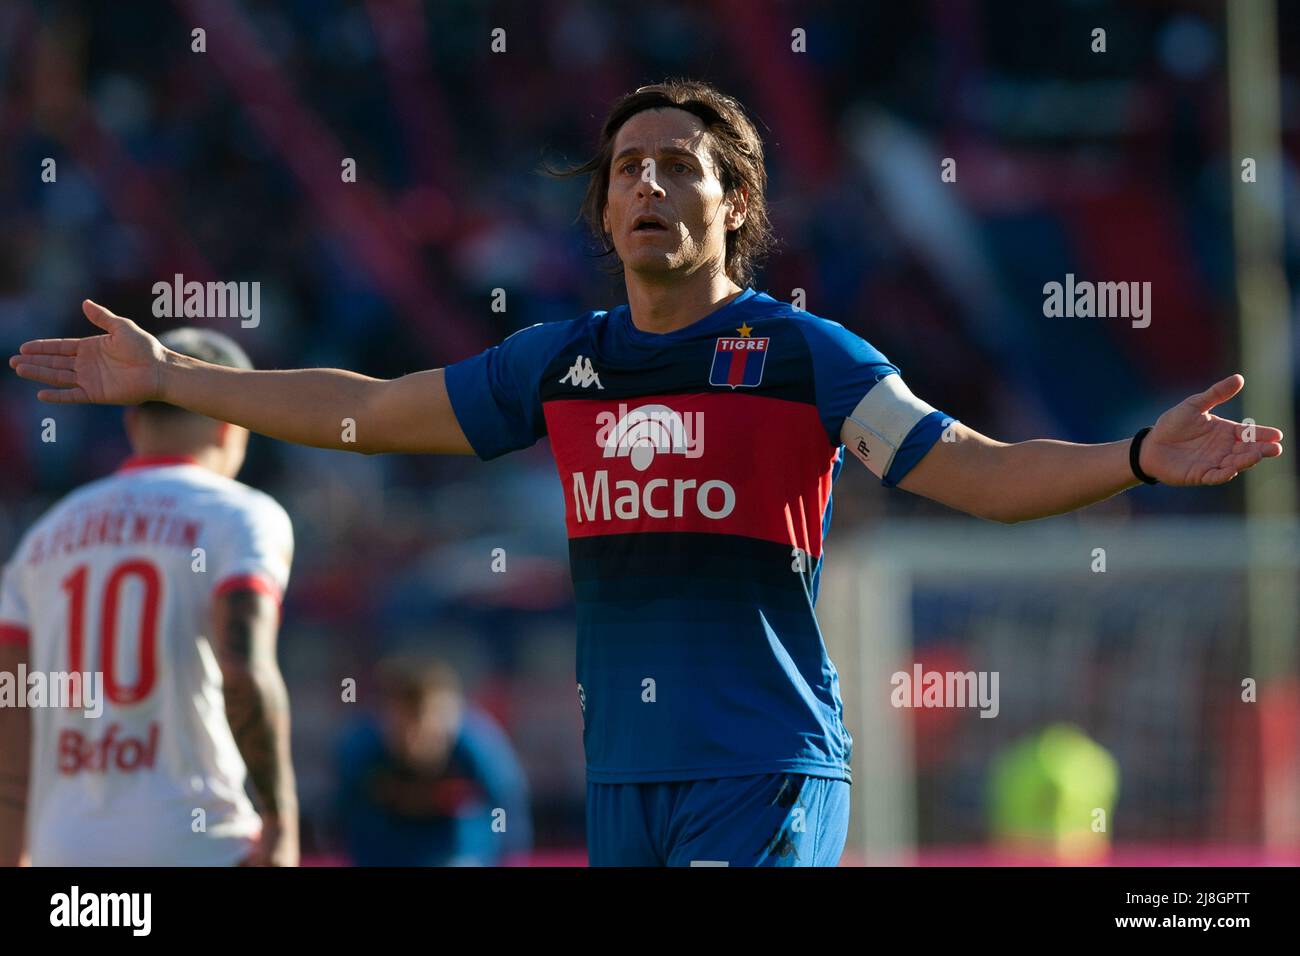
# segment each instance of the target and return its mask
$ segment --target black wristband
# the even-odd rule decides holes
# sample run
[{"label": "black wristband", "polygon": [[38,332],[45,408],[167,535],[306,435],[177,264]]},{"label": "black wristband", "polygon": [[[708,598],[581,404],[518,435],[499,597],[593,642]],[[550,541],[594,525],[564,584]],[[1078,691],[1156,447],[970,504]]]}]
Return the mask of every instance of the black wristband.
[{"label": "black wristband", "polygon": [[1139,430],[1132,439],[1129,452],[1130,465],[1134,476],[1144,483],[1151,485],[1158,484],[1158,480],[1146,474],[1141,468],[1139,464],[1140,449],[1143,441],[1152,428],[1150,425]]}]

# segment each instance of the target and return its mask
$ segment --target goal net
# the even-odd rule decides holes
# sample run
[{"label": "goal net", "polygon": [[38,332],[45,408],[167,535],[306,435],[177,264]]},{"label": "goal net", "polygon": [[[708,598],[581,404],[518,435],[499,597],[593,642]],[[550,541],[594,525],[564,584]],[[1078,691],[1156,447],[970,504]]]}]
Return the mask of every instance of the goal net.
[{"label": "goal net", "polygon": [[1295,798],[1297,734],[1296,681],[1291,669],[1270,673],[1261,658],[1268,648],[1300,639],[1250,617],[1251,577],[1266,577],[1300,592],[1295,528],[1282,529],[1282,545],[1263,550],[1238,519],[1150,519],[1091,523],[1065,518],[1008,527],[976,521],[891,522],[855,539],[830,539],[818,611],[839,675],[853,747],[853,818],[846,860],[871,863],[994,862],[1007,853],[1073,862],[1085,857],[1158,865],[1186,861],[1263,862],[1271,852],[1295,853],[1296,822],[1284,805]]}]

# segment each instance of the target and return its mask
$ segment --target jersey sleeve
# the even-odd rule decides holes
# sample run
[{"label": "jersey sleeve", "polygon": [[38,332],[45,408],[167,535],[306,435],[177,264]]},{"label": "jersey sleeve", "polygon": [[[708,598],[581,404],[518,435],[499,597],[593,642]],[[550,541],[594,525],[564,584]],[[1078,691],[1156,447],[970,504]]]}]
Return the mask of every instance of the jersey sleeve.
[{"label": "jersey sleeve", "polygon": [[30,638],[30,622],[27,603],[21,589],[18,557],[0,568],[0,645],[8,644],[26,646]]},{"label": "jersey sleeve", "polygon": [[894,487],[934,445],[954,419],[913,395],[902,379],[900,370],[873,346],[837,322],[812,318],[799,324],[812,353],[818,413],[832,443],[845,445],[887,487]]},{"label": "jersey sleeve", "polygon": [[209,558],[214,573],[213,599],[231,591],[249,589],[263,592],[280,602],[288,582],[294,547],[292,524],[285,510],[269,496],[258,495],[232,509],[227,521],[224,538],[217,554]]},{"label": "jersey sleeve", "polygon": [[539,392],[542,375],[573,326],[572,322],[538,323],[517,331],[500,344],[445,368],[445,383],[457,421],[476,454],[483,460],[490,460],[512,451],[531,446],[547,432]]}]

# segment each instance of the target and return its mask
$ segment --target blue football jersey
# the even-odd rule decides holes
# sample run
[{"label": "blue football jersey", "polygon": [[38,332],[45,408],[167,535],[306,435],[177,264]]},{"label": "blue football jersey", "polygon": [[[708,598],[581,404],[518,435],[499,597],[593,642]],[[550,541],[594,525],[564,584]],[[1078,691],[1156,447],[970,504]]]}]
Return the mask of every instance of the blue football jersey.
[{"label": "blue football jersey", "polygon": [[446,384],[458,422],[480,458],[491,459],[549,436],[564,494],[577,613],[577,677],[589,781],[601,783],[668,781],[786,772],[849,780],[852,739],[845,727],[836,671],[827,654],[814,612],[823,548],[831,516],[831,489],[844,460],[844,441],[889,487],[897,483],[940,437],[950,419],[911,396],[892,364],[875,348],[841,326],[750,289],[686,328],[660,335],[637,330],[626,306],[523,329],[495,347],[446,369]]}]

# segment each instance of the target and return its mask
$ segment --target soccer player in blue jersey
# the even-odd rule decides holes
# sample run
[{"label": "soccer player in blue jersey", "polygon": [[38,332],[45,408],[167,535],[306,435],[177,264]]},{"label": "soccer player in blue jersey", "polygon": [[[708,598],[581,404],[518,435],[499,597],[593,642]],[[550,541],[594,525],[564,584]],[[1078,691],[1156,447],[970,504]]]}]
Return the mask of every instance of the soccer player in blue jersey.
[{"label": "soccer player in blue jersey", "polygon": [[[10,362],[20,376],[49,386],[37,393],[43,401],[127,403],[161,400],[286,441],[359,452],[475,454],[489,460],[549,436],[565,494],[578,627],[577,689],[587,758],[589,859],[596,865],[834,865],[846,838],[851,741],[843,722],[837,676],[817,627],[814,606],[834,483],[848,450],[881,480],[979,517],[1008,523],[1080,509],[1144,481],[1213,486],[1282,451],[1278,429],[1241,425],[1209,413],[1245,384],[1234,374],[1167,411],[1132,439],[1090,446],[1044,439],[1005,444],[980,434],[915,397],[887,358],[844,326],[793,307],[751,287],[752,270],[769,243],[762,143],[738,102],[699,82],[671,82],[640,88],[613,105],[594,158],[576,171],[592,174],[583,212],[624,271],[628,304],[522,330],[488,351],[446,367],[385,381],[341,370],[244,371],[214,366],[168,351],[136,324],[88,301],[83,310],[102,336],[27,342]],[[355,420],[355,442],[344,442],[340,422]]]}]

